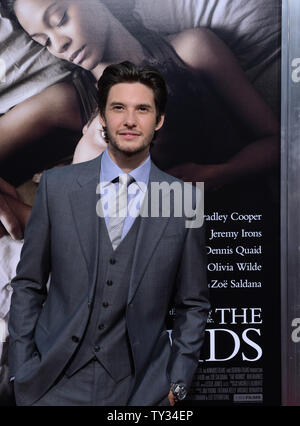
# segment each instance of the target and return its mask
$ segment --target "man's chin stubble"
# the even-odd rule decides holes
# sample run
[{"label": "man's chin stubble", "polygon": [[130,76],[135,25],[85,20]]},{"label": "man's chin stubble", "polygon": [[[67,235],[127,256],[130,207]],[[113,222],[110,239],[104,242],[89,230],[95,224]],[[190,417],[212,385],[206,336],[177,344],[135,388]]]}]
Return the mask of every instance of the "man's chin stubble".
[{"label": "man's chin stubble", "polygon": [[114,150],[127,156],[127,157],[131,157],[144,151],[148,148],[150,144],[147,144],[137,148],[136,149],[128,150],[121,148],[118,144],[114,142],[112,143],[110,139],[110,141],[111,145]]}]

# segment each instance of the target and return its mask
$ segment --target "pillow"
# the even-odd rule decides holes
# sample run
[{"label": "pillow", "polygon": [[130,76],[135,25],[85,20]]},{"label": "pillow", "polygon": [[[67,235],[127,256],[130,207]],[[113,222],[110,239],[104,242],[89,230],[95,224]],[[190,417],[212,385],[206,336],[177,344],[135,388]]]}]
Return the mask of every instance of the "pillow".
[{"label": "pillow", "polygon": [[29,36],[24,31],[18,27],[16,23],[7,17],[3,8],[0,3],[0,115],[5,113],[14,106],[28,98],[40,92],[51,85],[68,77],[71,71],[67,63],[52,56],[47,50],[31,40]]}]

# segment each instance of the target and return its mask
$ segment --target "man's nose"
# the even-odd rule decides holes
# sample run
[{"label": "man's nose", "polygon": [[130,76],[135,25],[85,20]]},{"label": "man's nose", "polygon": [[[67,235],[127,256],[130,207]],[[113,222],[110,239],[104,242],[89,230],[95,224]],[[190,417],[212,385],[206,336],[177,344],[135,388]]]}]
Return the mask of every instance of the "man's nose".
[{"label": "man's nose", "polygon": [[52,45],[51,46],[53,53],[61,54],[66,52],[71,44],[71,40],[69,37],[60,35],[61,36],[53,36],[51,41]]},{"label": "man's nose", "polygon": [[137,124],[136,113],[133,111],[128,110],[126,113],[125,118],[125,122],[124,124],[129,127],[135,127]]}]

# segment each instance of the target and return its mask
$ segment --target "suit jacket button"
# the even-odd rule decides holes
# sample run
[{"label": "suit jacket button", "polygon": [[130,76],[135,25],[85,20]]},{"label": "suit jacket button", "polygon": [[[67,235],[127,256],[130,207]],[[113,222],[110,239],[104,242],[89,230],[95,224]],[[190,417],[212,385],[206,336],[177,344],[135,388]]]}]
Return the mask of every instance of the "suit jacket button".
[{"label": "suit jacket button", "polygon": [[72,336],[72,341],[76,343],[80,342],[79,341],[79,338],[76,336]]},{"label": "suit jacket button", "polygon": [[109,287],[110,286],[113,284],[112,280],[107,280],[106,283]]},{"label": "suit jacket button", "polygon": [[109,262],[111,263],[109,264],[115,264],[116,262],[117,261],[113,258],[111,258]]},{"label": "suit jacket button", "polygon": [[94,346],[94,350],[95,352],[99,352],[101,348],[98,346]]}]

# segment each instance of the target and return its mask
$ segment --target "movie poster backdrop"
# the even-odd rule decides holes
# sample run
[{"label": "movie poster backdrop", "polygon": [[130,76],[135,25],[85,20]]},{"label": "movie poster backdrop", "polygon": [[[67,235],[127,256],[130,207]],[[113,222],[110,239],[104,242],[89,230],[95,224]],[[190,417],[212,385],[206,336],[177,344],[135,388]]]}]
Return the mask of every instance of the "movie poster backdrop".
[{"label": "movie poster backdrop", "polygon": [[300,296],[299,291],[300,266],[299,257],[300,225],[299,217],[300,201],[299,185],[300,175],[300,146],[299,142],[300,130],[299,98],[300,94],[300,60],[299,45],[300,33],[298,24],[300,17],[300,5],[298,1],[289,0],[283,4],[282,23],[283,36],[282,41],[283,52],[282,59],[282,112],[281,117],[282,133],[281,189],[282,193],[281,202],[282,208],[281,221],[282,227],[281,231],[282,239],[282,274],[282,359],[282,405],[300,405],[299,362],[300,335],[299,300]]},{"label": "movie poster backdrop", "polygon": [[[186,405],[280,405],[280,329],[279,160],[270,152],[268,143],[262,142],[261,148],[249,149],[256,140],[268,137],[251,120],[253,109],[252,101],[247,102],[246,92],[232,83],[239,80],[222,65],[222,53],[210,52],[205,33],[200,32],[203,42],[190,48],[195,30],[204,28],[212,32],[231,52],[253,87],[280,121],[281,1],[277,0],[83,0],[84,7],[93,8],[98,1],[117,28],[125,29],[142,47],[146,62],[158,66],[165,75],[170,92],[165,130],[152,146],[152,158],[161,168],[188,181],[204,181],[208,263],[207,270],[212,305],[207,324],[206,340]],[[85,126],[94,111],[95,79],[91,72],[65,60],[59,59],[30,38],[7,11],[5,0],[0,0],[0,177],[18,190],[18,204],[12,208],[13,214],[20,214],[32,204],[41,173],[45,169],[70,163]],[[1,405],[13,405],[11,392],[8,382],[7,349],[8,338],[7,325],[11,292],[10,281],[14,274],[23,243],[5,234],[2,222],[0,245],[0,312],[1,364],[0,379]],[[183,60],[186,52],[216,57],[216,64],[211,73],[196,71]],[[57,119],[45,97],[53,94],[58,100],[58,92],[63,98],[57,106],[59,113]],[[233,179],[226,180],[218,171],[231,164]],[[110,49],[109,38],[94,40],[101,49]],[[1,181],[0,203],[4,202],[5,187]],[[171,308],[168,322],[171,326],[176,310]],[[279,135],[273,134],[277,142],[279,150]],[[263,119],[267,122],[271,118],[268,113]],[[50,110],[52,119],[48,120]]]}]

